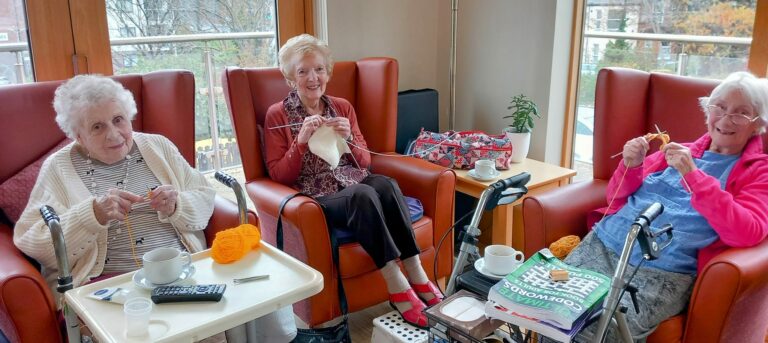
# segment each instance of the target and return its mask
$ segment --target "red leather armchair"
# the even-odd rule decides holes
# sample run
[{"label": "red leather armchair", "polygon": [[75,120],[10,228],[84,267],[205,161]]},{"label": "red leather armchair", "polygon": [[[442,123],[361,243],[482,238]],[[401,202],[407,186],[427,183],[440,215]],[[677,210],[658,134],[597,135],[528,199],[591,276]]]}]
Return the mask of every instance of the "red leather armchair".
[{"label": "red leather armchair", "polygon": [[[259,128],[263,124],[268,107],[286,97],[290,90],[278,68],[255,69],[228,68],[222,77],[226,96],[241,153],[246,180],[246,190],[255,205],[261,221],[263,238],[272,243],[275,239],[276,216],[281,199],[297,191],[269,179],[263,159]],[[415,235],[421,251],[421,260],[428,274],[433,280],[450,274],[452,263],[452,236],[445,240],[439,252],[435,251],[438,240],[452,223],[454,202],[455,175],[452,171],[415,158],[374,156],[371,167],[372,172],[387,175],[396,179],[405,195],[420,199],[424,206],[425,216],[414,224]],[[393,152],[395,148],[397,105],[398,64],[395,60],[388,58],[371,58],[353,62],[335,62],[333,75],[327,87],[327,94],[344,98],[351,102],[356,110],[358,122],[370,149],[377,152]],[[340,315],[337,293],[337,277],[333,265],[325,218],[318,203],[308,197],[299,197],[288,203],[284,211],[284,223],[285,251],[321,272],[325,276],[323,292],[294,305],[294,312],[306,323],[311,326],[328,321]],[[384,280],[371,259],[357,242],[340,246],[340,270],[351,312],[388,300]],[[437,275],[433,275],[433,262],[436,253],[439,261]]]},{"label": "red leather armchair", "polygon": [[[19,176],[20,172],[35,178],[40,168],[31,171],[28,167],[63,141],[65,137],[54,121],[55,114],[52,104],[54,92],[62,81],[0,87],[0,122],[0,184]],[[60,332],[54,298],[36,266],[13,245],[13,225],[7,222],[0,223],[0,329],[11,342],[56,342],[65,341]],[[113,77],[134,94],[137,105],[138,113],[133,123],[134,130],[138,131],[161,134],[173,141],[190,164],[194,165],[194,76],[189,71],[160,71],[141,75],[127,75]],[[206,230],[206,239],[211,242],[216,232],[239,224],[238,207],[230,201],[217,197],[213,215]],[[249,223],[257,223],[255,213],[249,212]],[[12,204],[23,207],[26,203],[26,197],[21,204]]]},{"label": "red leather armchair", "polygon": [[[607,68],[599,72],[595,96],[595,115],[593,180],[569,185],[538,196],[526,198],[523,203],[525,238],[525,254],[529,255],[565,235],[574,234],[583,236],[588,232],[587,217],[590,211],[607,205],[605,192],[607,183],[620,158],[611,159],[610,156],[620,151],[627,140],[655,130],[654,124],[667,131],[674,142],[691,142],[706,132],[705,118],[698,104],[698,97],[709,95],[717,81],[617,68]],[[752,248],[732,248],[723,252],[709,262],[698,277],[690,301],[688,312],[668,319],[649,337],[648,342],[763,342],[768,323],[768,240]],[[652,145],[652,152],[659,145]]]}]

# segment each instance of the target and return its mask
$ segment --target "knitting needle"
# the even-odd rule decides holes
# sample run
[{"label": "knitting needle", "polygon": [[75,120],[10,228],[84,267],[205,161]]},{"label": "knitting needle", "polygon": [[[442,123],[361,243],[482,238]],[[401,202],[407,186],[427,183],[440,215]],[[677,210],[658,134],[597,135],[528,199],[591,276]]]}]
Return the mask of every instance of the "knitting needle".
[{"label": "knitting needle", "polygon": [[143,197],[147,200],[151,200],[152,198],[152,192],[159,186],[151,187],[147,185],[146,186],[148,190],[147,194]]},{"label": "knitting needle", "polygon": [[[682,175],[681,174],[681,179],[688,193],[692,193],[691,189],[689,185]],[[658,135],[660,136],[663,134],[658,126],[659,125],[654,124],[655,128],[656,127]]]},{"label": "knitting needle", "polygon": [[274,129],[288,127],[296,126],[301,125],[304,123],[302,122],[303,123],[298,123],[282,125],[273,127],[268,128],[270,129]]},{"label": "knitting needle", "polygon": [[[622,151],[610,156],[611,160],[612,159],[619,156],[623,154],[623,151]],[[656,128],[658,133],[661,135],[662,133],[658,126],[659,125],[654,124],[654,125]]]}]

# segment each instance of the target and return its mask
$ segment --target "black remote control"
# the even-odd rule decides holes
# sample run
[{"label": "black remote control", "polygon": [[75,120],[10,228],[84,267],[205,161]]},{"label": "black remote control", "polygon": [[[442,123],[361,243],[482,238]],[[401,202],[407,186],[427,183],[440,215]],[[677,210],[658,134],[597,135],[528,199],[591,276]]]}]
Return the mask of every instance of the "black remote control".
[{"label": "black remote control", "polygon": [[152,301],[156,304],[175,302],[187,302],[210,301],[216,302],[220,301],[226,288],[226,284],[206,284],[202,285],[180,286],[170,285],[172,286],[160,286],[153,289],[151,296]]}]

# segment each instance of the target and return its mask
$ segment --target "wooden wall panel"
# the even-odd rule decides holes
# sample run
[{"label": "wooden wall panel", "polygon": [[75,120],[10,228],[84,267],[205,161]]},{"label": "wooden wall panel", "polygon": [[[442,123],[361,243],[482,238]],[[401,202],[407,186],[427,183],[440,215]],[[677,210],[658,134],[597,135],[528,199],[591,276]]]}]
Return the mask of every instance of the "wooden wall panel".
[{"label": "wooden wall panel", "polygon": [[585,4],[585,0],[578,0],[574,2],[572,29],[568,82],[566,94],[566,111],[564,119],[562,149],[562,153],[560,165],[567,168],[572,168],[573,164],[573,146],[575,131],[576,113],[578,94],[582,45],[583,23]]},{"label": "wooden wall panel", "polygon": [[69,0],[25,0],[28,21],[31,51],[36,81],[45,81],[66,79],[75,74],[72,60],[75,50],[69,13]]},{"label": "wooden wall panel", "polygon": [[278,32],[277,31],[279,46],[281,46],[290,38],[303,33],[314,34],[314,25],[312,0],[277,0],[278,24],[277,22]]},{"label": "wooden wall panel", "polygon": [[75,74],[92,74],[113,75],[110,46],[105,0],[70,0],[70,6],[75,49],[77,56],[77,61],[84,61],[86,65],[80,62],[75,65]]},{"label": "wooden wall panel", "polygon": [[753,38],[750,50],[748,69],[754,74],[763,77],[768,76],[768,0],[758,0],[756,8],[756,15],[753,27]]}]

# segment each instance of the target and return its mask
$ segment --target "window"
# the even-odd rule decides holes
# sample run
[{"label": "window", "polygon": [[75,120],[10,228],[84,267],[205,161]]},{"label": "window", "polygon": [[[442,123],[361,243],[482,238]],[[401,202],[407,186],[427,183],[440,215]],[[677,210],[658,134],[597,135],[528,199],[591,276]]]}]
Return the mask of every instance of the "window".
[{"label": "window", "polygon": [[592,51],[591,64],[595,65],[597,64],[599,60],[600,46],[598,43],[594,43],[596,44],[593,44]]},{"label": "window", "polygon": [[132,12],[133,10],[132,0],[117,0],[116,4],[116,8],[121,11],[126,12]]},{"label": "window", "polygon": [[626,24],[625,11],[624,9],[609,9],[608,12],[607,27],[607,31],[615,32],[617,31],[626,32],[621,28]]},{"label": "window", "polygon": [[136,37],[136,28],[134,27],[123,27],[119,29],[119,35],[122,37]]},{"label": "window", "polygon": [[[112,34],[118,34],[112,40],[112,63],[115,74],[142,73],[160,69],[181,68],[191,70],[195,76],[197,89],[195,101],[196,118],[195,127],[197,157],[196,166],[200,171],[225,170],[241,165],[240,156],[220,83],[220,74],[225,66],[261,67],[276,66],[277,43],[274,33],[276,29],[275,2],[270,0],[232,0],[226,1],[202,0],[186,3],[175,0],[143,0],[133,4],[137,10],[129,12],[119,10],[120,0],[107,0],[108,22]],[[123,43],[120,38],[137,36],[150,37],[149,41],[136,44],[130,41]],[[231,38],[224,37],[212,40],[204,35],[212,33],[222,34],[239,33]],[[174,40],[174,35],[183,34],[191,37],[188,41],[178,42]],[[201,36],[196,41],[195,35]]]},{"label": "window", "polygon": [[595,12],[593,26],[593,30],[602,30],[602,23],[603,11],[600,9],[596,9]]},{"label": "window", "polygon": [[[587,0],[586,7],[593,16],[583,18],[584,32],[580,71],[576,95],[576,108],[571,120],[574,120],[574,131],[569,139],[574,143],[571,158],[564,157],[564,161],[572,161],[570,166],[578,171],[575,181],[592,179],[592,145],[591,132],[594,116],[594,95],[597,70],[613,66],[707,78],[721,79],[732,72],[746,69],[751,47],[747,40],[733,42],[732,37],[752,38],[757,0],[734,1],[710,0],[691,0],[682,5],[679,1],[667,0],[641,1],[625,1],[621,5],[616,1]],[[597,21],[599,11],[607,12],[605,31],[625,33],[621,39],[604,38],[589,32],[589,28]],[[679,36],[673,40],[632,38],[634,32],[650,35]],[[708,42],[684,38],[688,35],[704,37]],[[721,18],[729,18],[725,22]]]}]

